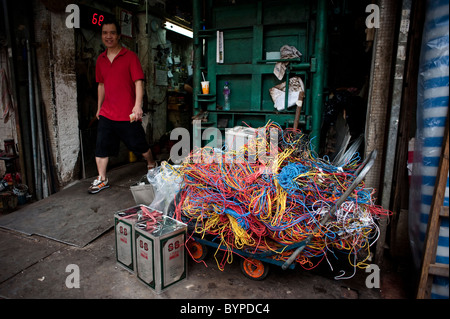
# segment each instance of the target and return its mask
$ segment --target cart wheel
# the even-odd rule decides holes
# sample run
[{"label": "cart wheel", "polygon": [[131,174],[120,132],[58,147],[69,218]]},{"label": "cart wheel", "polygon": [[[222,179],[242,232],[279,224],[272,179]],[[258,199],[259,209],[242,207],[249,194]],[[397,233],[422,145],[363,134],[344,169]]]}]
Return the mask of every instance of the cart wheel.
[{"label": "cart wheel", "polygon": [[250,258],[248,259],[241,259],[241,270],[246,277],[251,279],[254,280],[261,280],[265,279],[268,274],[269,270],[269,265],[259,260]]},{"label": "cart wheel", "polygon": [[202,261],[206,256],[207,252],[207,248],[206,246],[194,241],[195,242],[190,243],[190,248],[192,256],[196,261]]}]

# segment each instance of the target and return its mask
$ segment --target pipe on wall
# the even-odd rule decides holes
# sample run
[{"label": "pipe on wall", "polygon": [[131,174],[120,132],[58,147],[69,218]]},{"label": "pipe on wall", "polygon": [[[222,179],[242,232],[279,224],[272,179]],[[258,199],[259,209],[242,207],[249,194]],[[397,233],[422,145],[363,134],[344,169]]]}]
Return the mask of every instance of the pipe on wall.
[{"label": "pipe on wall", "polygon": [[41,186],[42,198],[45,198],[49,196],[48,176],[47,171],[47,161],[45,149],[44,140],[43,130],[44,126],[42,116],[42,107],[40,97],[40,90],[38,77],[37,72],[37,63],[35,51],[31,48],[31,67],[33,79],[33,89],[35,96],[35,103],[36,121],[37,139],[38,146],[40,164],[41,180]]},{"label": "pipe on wall", "polygon": [[40,167],[39,162],[37,141],[35,131],[36,133],[36,119],[35,104],[35,100],[32,69],[32,60],[29,39],[27,39],[26,42],[27,58],[28,80],[29,107],[30,113],[30,121],[31,133],[32,149],[33,169],[35,188],[35,195],[38,200],[42,199],[41,176],[39,173]]},{"label": "pipe on wall", "polygon": [[324,100],[323,89],[324,91],[325,73],[325,57],[327,33],[327,0],[318,0],[317,5],[317,12],[315,32],[315,44],[314,53],[316,61],[316,71],[312,80],[312,103],[311,107],[312,121],[312,129],[310,135],[312,142],[313,151],[318,152],[321,138],[320,133],[322,121],[322,116]]},{"label": "pipe on wall", "polygon": [[203,40],[199,38],[199,34],[201,17],[201,7],[200,0],[193,0],[193,30],[194,38],[193,36],[194,41],[193,45],[194,49],[194,57],[193,80],[193,89],[194,109],[196,112],[199,108],[199,106],[197,94],[199,90],[199,87],[201,79],[201,72],[200,68],[201,64],[202,44]]}]

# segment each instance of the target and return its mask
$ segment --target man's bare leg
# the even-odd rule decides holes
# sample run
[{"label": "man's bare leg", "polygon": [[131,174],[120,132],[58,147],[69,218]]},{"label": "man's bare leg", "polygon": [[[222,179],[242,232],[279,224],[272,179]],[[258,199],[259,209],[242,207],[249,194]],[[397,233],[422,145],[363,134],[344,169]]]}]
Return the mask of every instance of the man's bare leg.
[{"label": "man's bare leg", "polygon": [[98,173],[102,181],[106,180],[106,175],[107,167],[109,159],[108,157],[103,157],[105,158],[100,157],[96,157],[96,161]]},{"label": "man's bare leg", "polygon": [[156,163],[154,159],[153,160],[153,155],[151,151],[151,149],[150,148],[147,152],[142,154],[142,155],[147,162],[147,165],[148,169],[152,169],[152,168],[156,167]]},{"label": "man's bare leg", "polygon": [[88,193],[93,194],[95,194],[99,192],[104,189],[109,188],[110,186],[106,177],[106,171],[108,163],[109,158],[107,157],[103,158],[99,157],[96,157],[97,170],[98,170],[99,177],[93,181],[91,185],[88,190]]}]

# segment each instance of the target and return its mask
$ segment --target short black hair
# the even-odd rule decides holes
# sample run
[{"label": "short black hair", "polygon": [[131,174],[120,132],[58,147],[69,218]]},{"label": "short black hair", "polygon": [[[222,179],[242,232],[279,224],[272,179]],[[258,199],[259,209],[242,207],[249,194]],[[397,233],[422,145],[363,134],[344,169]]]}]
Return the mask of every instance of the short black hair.
[{"label": "short black hair", "polygon": [[110,24],[114,24],[116,26],[116,30],[118,35],[121,35],[121,28],[120,24],[117,20],[112,17],[105,17],[105,19],[102,24],[102,27],[103,29],[103,25]]}]

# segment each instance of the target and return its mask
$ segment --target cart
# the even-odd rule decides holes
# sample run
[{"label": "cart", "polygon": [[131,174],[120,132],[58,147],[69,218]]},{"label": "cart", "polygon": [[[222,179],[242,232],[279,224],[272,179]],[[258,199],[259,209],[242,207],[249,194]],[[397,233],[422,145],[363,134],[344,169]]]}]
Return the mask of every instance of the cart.
[{"label": "cart", "polygon": [[[273,251],[272,250],[255,253],[239,249],[231,249],[232,253],[245,258],[241,258],[240,267],[244,276],[253,280],[263,280],[267,275],[271,264],[279,266],[284,270],[289,269],[295,269],[294,261],[310,242],[313,238],[313,235],[309,235],[305,240],[289,245],[285,246]],[[355,174],[357,176],[350,186],[338,200],[334,206],[330,209],[330,212],[323,217],[320,222],[321,225],[326,225],[332,216],[336,211],[345,201],[351,193],[364,178],[373,165],[377,154],[375,149],[359,167]],[[212,240],[199,238],[198,236],[192,235],[188,245],[192,256],[196,261],[200,261],[204,259],[207,253],[209,246],[226,252],[229,248]],[[279,253],[294,250],[291,256],[285,261],[276,260],[271,257]],[[314,228],[314,232],[319,229],[319,224]]]}]

